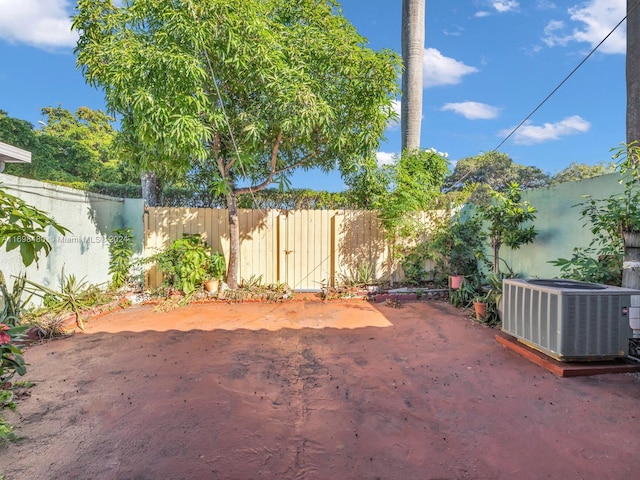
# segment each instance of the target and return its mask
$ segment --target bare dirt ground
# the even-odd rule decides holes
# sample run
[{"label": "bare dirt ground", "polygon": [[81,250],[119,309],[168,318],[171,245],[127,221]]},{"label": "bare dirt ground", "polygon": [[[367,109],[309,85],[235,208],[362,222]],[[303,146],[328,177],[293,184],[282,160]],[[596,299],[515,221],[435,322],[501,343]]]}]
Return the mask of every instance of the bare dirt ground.
[{"label": "bare dirt ground", "polygon": [[22,440],[0,449],[0,469],[6,480],[71,479],[129,480],[230,479],[629,479],[637,477],[640,442],[640,380],[637,375],[623,374],[560,379],[502,347],[494,340],[495,330],[475,324],[444,302],[406,303],[401,308],[363,303],[294,302],[281,304],[197,305],[157,314],[148,307],[136,307],[114,313],[91,322],[86,333],[29,347],[25,357],[31,365],[26,379],[35,383],[30,396],[20,401],[18,415],[8,415]]}]

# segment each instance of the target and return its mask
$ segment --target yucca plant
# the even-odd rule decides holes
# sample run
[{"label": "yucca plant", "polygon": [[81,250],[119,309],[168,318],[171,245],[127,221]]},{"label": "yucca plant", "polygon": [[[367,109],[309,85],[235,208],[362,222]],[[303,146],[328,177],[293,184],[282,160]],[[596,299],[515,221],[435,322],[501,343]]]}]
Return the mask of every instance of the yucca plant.
[{"label": "yucca plant", "polygon": [[65,275],[64,268],[61,275],[60,290],[57,291],[47,286],[29,280],[25,280],[27,284],[35,288],[28,291],[33,294],[42,298],[46,308],[56,315],[66,312],[71,312],[75,314],[77,326],[84,331],[84,323],[82,319],[82,310],[92,307],[96,304],[96,286],[88,283],[83,276],[79,281],[74,274]]}]

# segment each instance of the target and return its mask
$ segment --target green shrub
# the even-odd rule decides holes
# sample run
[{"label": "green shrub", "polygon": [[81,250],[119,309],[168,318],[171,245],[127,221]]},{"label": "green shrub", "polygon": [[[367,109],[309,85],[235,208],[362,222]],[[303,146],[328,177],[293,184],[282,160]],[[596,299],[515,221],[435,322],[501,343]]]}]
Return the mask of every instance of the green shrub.
[{"label": "green shrub", "polygon": [[110,256],[109,265],[109,274],[111,274],[111,287],[116,290],[126,285],[129,279],[130,270],[132,262],[131,260],[133,253],[133,232],[132,228],[123,228],[113,230],[111,241],[109,243],[109,252]]}]

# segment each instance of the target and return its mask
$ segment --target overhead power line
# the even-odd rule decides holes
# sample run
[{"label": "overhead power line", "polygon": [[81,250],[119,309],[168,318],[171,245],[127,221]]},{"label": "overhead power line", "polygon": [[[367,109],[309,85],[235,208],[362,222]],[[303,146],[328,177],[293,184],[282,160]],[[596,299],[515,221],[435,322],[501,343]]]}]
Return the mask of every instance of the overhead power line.
[{"label": "overhead power line", "polygon": [[497,151],[505,143],[552,97],[569,79],[597,50],[618,28],[627,18],[629,14],[633,12],[640,4],[640,2],[637,2],[618,23],[586,56],[542,101],[515,127],[510,132],[493,150]]}]

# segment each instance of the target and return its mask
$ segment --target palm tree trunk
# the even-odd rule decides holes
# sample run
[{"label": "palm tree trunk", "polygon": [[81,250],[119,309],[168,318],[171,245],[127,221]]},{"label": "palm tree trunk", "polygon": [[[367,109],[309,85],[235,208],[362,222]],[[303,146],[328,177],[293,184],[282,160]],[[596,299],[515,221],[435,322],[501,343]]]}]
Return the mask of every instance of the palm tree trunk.
[{"label": "palm tree trunk", "polygon": [[640,0],[627,0],[627,42],[626,65],[626,82],[627,98],[626,121],[626,143],[629,144],[640,139],[640,6],[636,8]]},{"label": "palm tree trunk", "polygon": [[402,150],[420,148],[420,139],[422,108],[423,74],[424,43],[425,35],[425,0],[402,0],[402,28],[401,45],[404,68],[402,80],[401,127],[401,139]]},{"label": "palm tree trunk", "polygon": [[[627,41],[626,64],[626,83],[627,97],[626,120],[626,141],[627,145],[640,140],[640,11],[639,0],[627,0]],[[638,250],[633,248],[625,242],[625,259],[622,277],[622,287],[637,288],[640,284],[640,274]],[[639,159],[634,156],[628,159],[637,164]],[[630,155],[637,150],[628,150]]]}]

